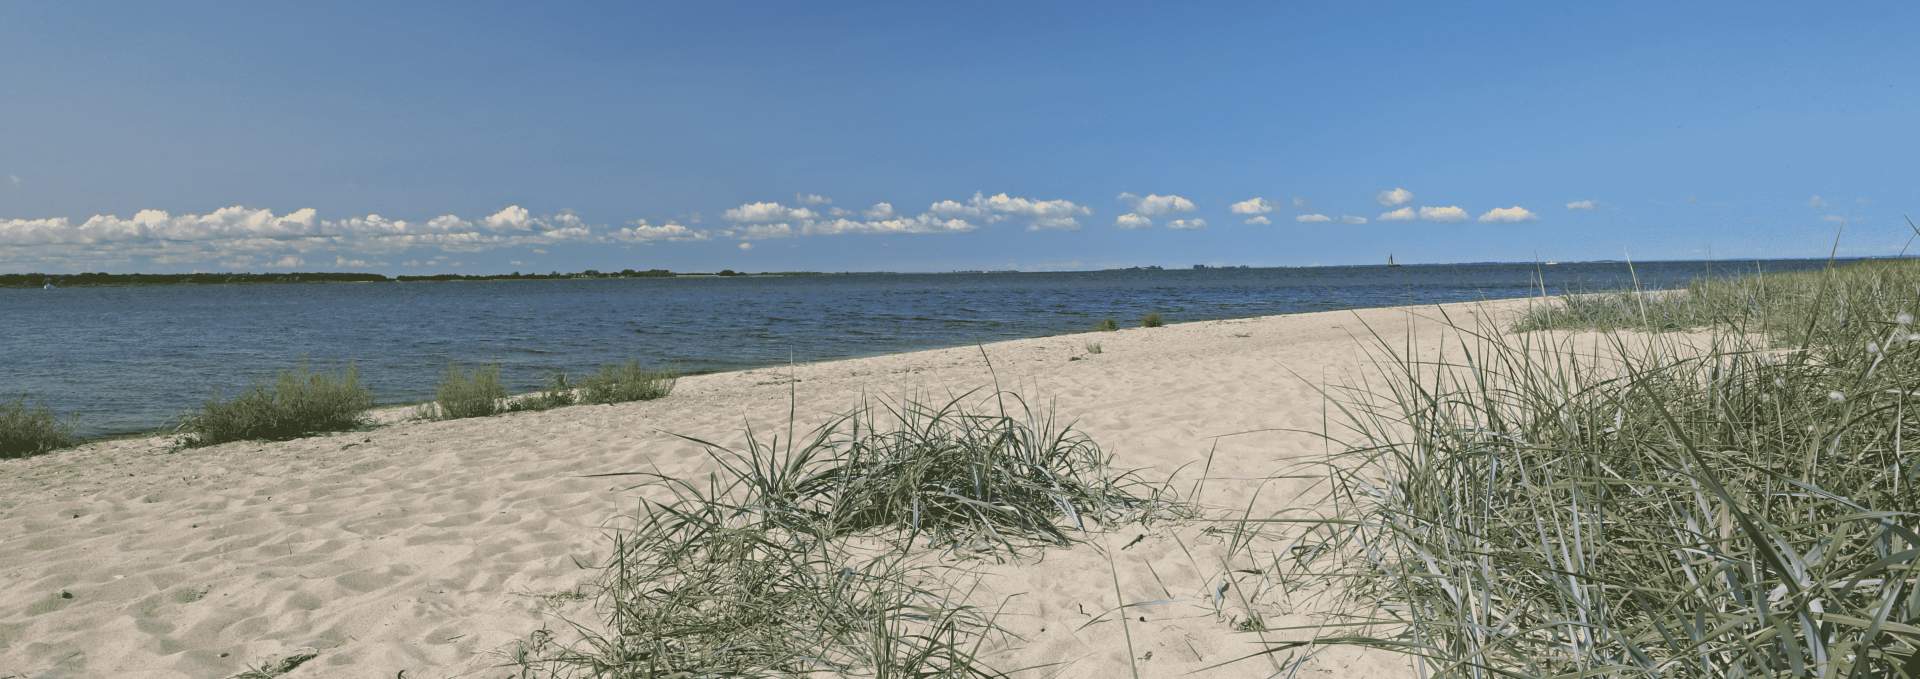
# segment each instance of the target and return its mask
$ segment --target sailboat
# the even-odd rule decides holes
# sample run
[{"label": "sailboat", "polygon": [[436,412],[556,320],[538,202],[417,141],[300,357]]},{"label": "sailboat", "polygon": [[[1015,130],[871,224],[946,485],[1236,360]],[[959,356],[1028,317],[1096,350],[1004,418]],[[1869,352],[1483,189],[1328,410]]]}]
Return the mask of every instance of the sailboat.
[{"label": "sailboat", "polygon": [[1389,258],[1388,267],[1398,267],[1403,266],[1394,262],[1392,253],[1390,253]]}]

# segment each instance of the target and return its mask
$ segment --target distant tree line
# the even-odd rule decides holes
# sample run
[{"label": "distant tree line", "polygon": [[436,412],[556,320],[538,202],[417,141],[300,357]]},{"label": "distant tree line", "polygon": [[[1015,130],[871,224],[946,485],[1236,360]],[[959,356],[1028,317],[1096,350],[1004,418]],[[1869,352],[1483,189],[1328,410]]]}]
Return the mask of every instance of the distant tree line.
[{"label": "distant tree line", "polygon": [[523,274],[470,275],[450,274],[390,277],[372,273],[325,272],[262,273],[116,274],[97,272],[69,274],[28,273],[0,274],[0,287],[41,287],[49,283],[57,287],[92,287],[115,286],[248,284],[329,283],[348,282],[534,280],[597,278],[662,278],[676,276],[673,272],[662,269],[639,271],[631,269],[605,273],[591,269],[577,273]]}]

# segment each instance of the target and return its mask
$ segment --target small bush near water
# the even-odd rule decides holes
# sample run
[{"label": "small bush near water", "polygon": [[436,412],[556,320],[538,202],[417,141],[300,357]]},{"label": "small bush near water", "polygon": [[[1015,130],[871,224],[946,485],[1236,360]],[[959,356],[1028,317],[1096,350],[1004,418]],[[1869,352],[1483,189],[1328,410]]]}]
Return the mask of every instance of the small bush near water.
[{"label": "small bush near water", "polygon": [[10,402],[0,401],[0,459],[27,457],[79,444],[79,439],[74,435],[79,423],[77,414],[64,419],[57,416],[44,404],[27,405],[26,398],[24,394]]},{"label": "small bush near water", "polygon": [[[1910,314],[1920,307],[1920,266],[1896,261],[1782,276],[1695,282],[1687,295],[1568,297],[1535,309],[1517,329],[1610,328],[1595,351],[1566,334],[1506,334],[1494,328],[1456,328],[1466,340],[1430,362],[1380,342],[1389,385],[1345,397],[1349,448],[1324,461],[1340,520],[1307,525],[1323,562],[1302,564],[1306,571],[1343,580],[1355,604],[1381,604],[1396,620],[1348,619],[1369,633],[1338,640],[1411,654],[1442,677],[1920,677],[1920,513],[1920,459],[1906,433],[1920,434],[1920,332]],[[1671,335],[1623,330],[1713,327],[1712,338],[1687,346]]]},{"label": "small bush near water", "polygon": [[359,384],[357,367],[350,363],[335,373],[310,372],[303,361],[296,370],[281,371],[275,380],[257,379],[249,389],[230,401],[222,401],[217,393],[205,401],[201,409],[186,416],[180,427],[185,434],[181,442],[190,446],[204,446],[239,440],[295,438],[321,432],[353,430],[365,422],[365,412],[376,403],[372,392]]},{"label": "small bush near water", "polygon": [[1164,324],[1164,318],[1158,313],[1150,313],[1143,315],[1140,319],[1141,327],[1152,328],[1162,327]]},{"label": "small bush near water", "polygon": [[457,361],[449,361],[436,385],[436,401],[422,406],[420,412],[425,419],[443,420],[490,416],[505,411],[502,401],[508,393],[499,380],[500,369],[498,364],[483,364],[466,370]]},{"label": "small bush near water", "polygon": [[1094,325],[1094,330],[1106,332],[1109,331],[1117,331],[1119,327],[1118,323],[1113,318],[1107,318]]},{"label": "small bush near water", "polygon": [[628,527],[613,532],[614,550],[593,587],[602,621],[594,626],[576,625],[580,640],[561,644],[549,633],[536,633],[507,658],[522,669],[556,677],[787,676],[819,674],[894,677],[1004,677],[978,660],[980,643],[999,631],[992,614],[967,604],[953,566],[918,565],[911,548],[920,535],[946,546],[991,553],[1031,542],[1070,542],[1068,531],[1147,518],[1173,508],[1156,489],[1109,468],[1107,456],[1081,433],[1029,412],[974,413],[963,407],[964,396],[938,405],[865,406],[814,431],[797,447],[793,439],[762,441],[749,429],[746,450],[735,451],[704,442],[720,469],[703,483],[638,472],[649,497]]},{"label": "small bush near water", "polygon": [[671,367],[657,370],[643,368],[637,359],[630,359],[623,364],[605,365],[597,372],[586,377],[578,386],[584,393],[581,402],[588,404],[609,404],[662,398],[670,394],[677,380],[679,369]]},{"label": "small bush near water", "polygon": [[517,398],[508,403],[506,408],[507,412],[534,411],[542,411],[572,405],[577,402],[578,398],[575,388],[568,380],[566,373],[554,373],[549,378],[546,385],[540,393]]}]

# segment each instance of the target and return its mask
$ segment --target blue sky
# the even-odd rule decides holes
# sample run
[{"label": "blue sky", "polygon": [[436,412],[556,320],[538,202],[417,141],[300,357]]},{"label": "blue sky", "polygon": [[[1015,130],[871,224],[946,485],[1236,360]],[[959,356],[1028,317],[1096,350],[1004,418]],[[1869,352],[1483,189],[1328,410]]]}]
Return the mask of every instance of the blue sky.
[{"label": "blue sky", "polygon": [[1140,265],[1290,265],[1485,261],[1825,257],[1844,217],[1843,255],[1894,255],[1913,234],[1901,214],[1919,212],[1920,6],[1913,3],[949,3],[273,3],[0,2],[0,272],[370,271],[397,274],[617,269],[895,271],[1096,269]]}]

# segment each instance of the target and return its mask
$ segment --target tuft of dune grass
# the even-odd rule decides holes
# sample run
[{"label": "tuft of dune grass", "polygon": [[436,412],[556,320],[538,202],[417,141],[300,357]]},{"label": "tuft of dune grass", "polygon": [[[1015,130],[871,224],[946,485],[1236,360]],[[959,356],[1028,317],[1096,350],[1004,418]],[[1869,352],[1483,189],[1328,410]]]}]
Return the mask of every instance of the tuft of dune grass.
[{"label": "tuft of dune grass", "polygon": [[1164,318],[1158,313],[1150,313],[1143,315],[1140,319],[1141,327],[1150,328],[1162,327],[1164,324]]},{"label": "tuft of dune grass", "polygon": [[[1355,644],[1412,655],[1433,677],[1621,677],[1910,677],[1920,673],[1920,490],[1920,462],[1908,433],[1920,430],[1920,341],[1910,311],[1920,308],[1920,269],[1908,261],[1731,281],[1696,281],[1686,296],[1639,295],[1563,298],[1523,319],[1516,329],[1600,329],[1596,335],[1506,333],[1486,325],[1448,327],[1460,341],[1427,360],[1402,341],[1375,337],[1376,360],[1388,379],[1332,398],[1345,418],[1344,448],[1320,462],[1338,518],[1311,523],[1285,555],[1301,574],[1344,582],[1353,613],[1336,621],[1358,631],[1337,639],[1301,637],[1267,647],[1272,654],[1317,643]],[[1693,345],[1659,330],[1702,325],[1713,331]]]},{"label": "tuft of dune grass", "polygon": [[421,415],[427,419],[443,420],[490,416],[505,411],[502,401],[508,394],[499,379],[500,369],[498,364],[481,364],[470,369],[462,367],[457,361],[449,361],[436,385],[436,401],[421,406]]},{"label": "tuft of dune grass", "polygon": [[586,404],[610,404],[662,398],[670,394],[677,381],[679,372],[677,367],[650,369],[643,367],[637,359],[628,359],[625,363],[606,365],[580,382],[579,387],[583,393],[580,402]]},{"label": "tuft of dune grass", "polygon": [[303,360],[295,370],[281,371],[275,380],[257,379],[251,387],[231,400],[223,401],[217,392],[205,401],[200,409],[186,416],[178,429],[184,433],[182,443],[189,446],[204,446],[239,440],[296,438],[322,432],[352,430],[364,425],[366,411],[374,406],[375,400],[371,390],[360,385],[358,369],[352,362],[332,373],[311,372]]},{"label": "tuft of dune grass", "polygon": [[1029,544],[1072,542],[1073,533],[1178,511],[1167,493],[1110,468],[1109,459],[1091,440],[1047,414],[1037,415],[1011,394],[994,395],[998,408],[983,412],[967,406],[972,394],[943,401],[866,404],[801,437],[763,439],[749,428],[745,449],[735,451],[703,441],[719,470],[695,481],[642,472],[604,475],[641,477],[644,502],[612,536],[614,547],[593,586],[600,619],[593,624],[572,623],[577,639],[564,642],[549,632],[536,633],[507,653],[507,662],[540,677],[871,675],[885,677],[1005,677],[979,659],[981,643],[1004,634],[992,613],[966,602],[966,572],[953,565],[925,565],[913,546],[921,538],[947,549],[1003,554]]},{"label": "tuft of dune grass", "polygon": [[29,457],[62,448],[78,445],[79,441],[75,434],[79,424],[79,416],[58,417],[42,402],[29,407],[23,394],[10,402],[0,401],[0,459]]}]

